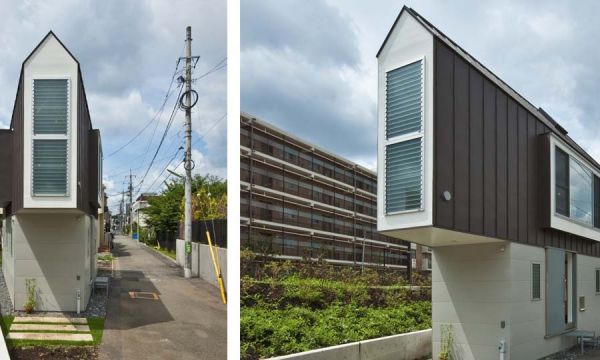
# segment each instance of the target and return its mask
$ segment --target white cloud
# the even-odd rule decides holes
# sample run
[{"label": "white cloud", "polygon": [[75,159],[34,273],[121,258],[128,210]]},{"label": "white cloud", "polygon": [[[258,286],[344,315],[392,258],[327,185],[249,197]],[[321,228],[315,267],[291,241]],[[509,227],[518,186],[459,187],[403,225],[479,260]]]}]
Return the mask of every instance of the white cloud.
[{"label": "white cloud", "polygon": [[[182,0],[174,2],[133,0],[125,2],[114,0],[99,1],[87,0],[59,0],[48,3],[15,1],[0,1],[0,12],[3,17],[0,29],[0,128],[9,124],[22,61],[51,29],[55,33],[80,62],[93,125],[101,131],[105,159],[104,164],[105,176],[118,187],[130,168],[141,178],[157,148],[175,101],[175,92],[158,123],[153,124],[128,146],[114,156],[107,156],[128,141],[149,122],[161,105],[177,60],[183,53],[186,25],[193,26],[193,54],[201,56],[194,70],[194,76],[204,73],[226,56],[226,2],[219,0]],[[226,70],[220,70],[195,83],[194,88],[200,93],[200,101],[194,109],[198,122],[194,129],[202,132],[208,124],[226,112]],[[157,175],[166,165],[161,159],[171,158],[183,137],[182,126],[183,113],[178,111],[173,125],[148,176]],[[197,146],[220,166],[225,167],[226,131],[223,122],[209,132],[206,142],[198,142]],[[17,36],[13,29],[19,29]]]}]

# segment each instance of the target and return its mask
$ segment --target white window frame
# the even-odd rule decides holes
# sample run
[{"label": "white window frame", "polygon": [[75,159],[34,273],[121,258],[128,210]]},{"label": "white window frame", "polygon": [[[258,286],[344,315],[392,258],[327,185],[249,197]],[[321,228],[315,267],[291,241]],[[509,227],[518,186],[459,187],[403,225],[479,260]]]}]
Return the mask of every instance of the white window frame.
[{"label": "white window frame", "polygon": [[[69,181],[71,168],[71,143],[70,139],[71,133],[71,80],[71,76],[41,76],[38,75],[32,76],[31,83],[31,157],[30,194],[32,198],[48,197],[61,198],[70,197],[70,185]],[[66,190],[65,194],[36,194],[34,191],[33,177],[34,177],[34,140],[66,140],[67,145],[66,152],[67,161],[66,166]],[[35,96],[35,80],[67,80],[67,115],[66,134],[40,134],[36,135],[34,130],[35,126],[34,102]]]},{"label": "white window frame", "polygon": [[[542,263],[538,261],[532,261],[534,262],[530,262],[530,273],[531,277],[530,286],[530,300],[533,301],[541,301],[542,299],[542,277],[541,279],[542,273]],[[535,298],[533,295],[533,288],[534,283],[533,274],[533,266],[535,265],[539,265],[539,298]]]},{"label": "white window frame", "polygon": [[385,95],[385,109],[383,145],[383,160],[387,162],[387,146],[419,138],[421,139],[421,154],[422,158],[421,165],[421,192],[420,207],[417,209],[412,209],[390,212],[386,212],[387,204],[387,184],[386,182],[387,176],[386,172],[387,168],[387,163],[384,166],[383,171],[384,175],[383,180],[384,187],[383,191],[384,205],[383,211],[385,216],[419,212],[423,212],[425,209],[425,151],[425,132],[426,128],[425,113],[425,95],[426,71],[425,56],[421,56],[412,60],[395,65],[393,68],[386,69],[386,87],[387,85],[387,74],[392,71],[414,63],[420,61],[422,70],[421,93],[421,127],[420,131],[397,136],[387,139],[387,89]]}]

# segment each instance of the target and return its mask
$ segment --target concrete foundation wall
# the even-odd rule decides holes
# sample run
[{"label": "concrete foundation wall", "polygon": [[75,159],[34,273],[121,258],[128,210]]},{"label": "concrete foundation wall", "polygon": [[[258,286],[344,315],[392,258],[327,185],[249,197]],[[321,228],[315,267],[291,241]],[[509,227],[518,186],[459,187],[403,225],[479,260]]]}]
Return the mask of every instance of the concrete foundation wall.
[{"label": "concrete foundation wall", "polygon": [[[464,360],[475,359],[479,360],[498,359],[498,346],[501,339],[509,339],[510,334],[509,323],[511,304],[510,267],[510,257],[506,249],[507,245],[499,243],[489,244],[436,247],[433,251],[432,294],[432,322],[434,359],[440,351],[441,324],[452,324],[454,336],[454,348],[455,358]],[[505,328],[501,329],[501,320],[506,322]],[[505,251],[500,250],[504,247]]]},{"label": "concrete foundation wall", "polygon": [[[49,311],[77,311],[76,293],[79,289],[81,296],[81,310],[85,309],[91,292],[90,281],[92,252],[95,230],[91,216],[79,214],[20,214],[13,217],[14,271],[14,289],[11,294],[15,308],[21,310],[26,300],[26,291],[25,280],[29,278],[36,278],[37,296],[37,303],[36,310]],[[5,275],[11,271],[5,271]]]},{"label": "concrete foundation wall", "polygon": [[[454,330],[454,354],[462,360],[475,359],[495,359],[499,357],[498,346],[501,339],[506,341],[506,360],[538,359],[573,346],[576,342],[572,337],[556,336],[546,338],[546,249],[517,243],[507,242],[503,243],[438,247],[434,249],[432,293],[433,311],[433,350],[435,359],[439,351],[441,335],[440,324],[451,323]],[[577,302],[580,296],[585,296],[585,311],[577,311],[577,329],[594,331],[600,335],[600,294],[595,293],[595,270],[600,267],[600,258],[577,254],[577,296],[573,301]],[[531,263],[539,263],[541,267],[541,300],[532,300]],[[501,328],[501,321],[505,321],[505,327]]]},{"label": "concrete foundation wall", "polygon": [[[216,277],[213,263],[208,245],[197,243],[192,243],[192,276],[201,278],[218,287],[217,275]],[[220,261],[222,274],[225,285],[227,288],[227,249],[215,247],[215,257],[218,252],[218,261]],[[177,239],[176,244],[176,263],[183,267],[185,263],[185,249],[184,240]]]},{"label": "concrete foundation wall", "polygon": [[[14,265],[13,246],[11,238],[12,236],[7,233],[8,229],[7,224],[8,221],[12,221],[12,217],[2,219],[3,224],[2,229],[2,244],[3,248],[2,255],[2,269],[5,280],[9,293],[12,294],[14,293]],[[14,308],[14,302],[12,296],[11,299]]]},{"label": "concrete foundation wall", "polygon": [[326,360],[333,359],[356,360],[414,360],[428,357],[431,353],[431,342],[432,330],[428,329],[420,331],[368,340],[314,350],[295,354],[272,358],[270,360],[283,360],[287,359],[302,360]]}]

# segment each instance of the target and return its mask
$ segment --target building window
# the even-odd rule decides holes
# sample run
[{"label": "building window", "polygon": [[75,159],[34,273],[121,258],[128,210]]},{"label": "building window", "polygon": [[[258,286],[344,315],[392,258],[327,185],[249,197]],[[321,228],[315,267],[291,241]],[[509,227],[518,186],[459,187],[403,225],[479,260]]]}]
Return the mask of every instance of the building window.
[{"label": "building window", "polygon": [[13,254],[13,245],[12,226],[12,217],[7,217],[6,220],[6,243],[9,249],[9,253],[11,257]]},{"label": "building window", "polygon": [[594,175],[590,169],[581,162],[569,155],[560,148],[556,147],[555,152],[555,212],[571,219],[589,226],[600,227],[600,180]]},{"label": "building window", "polygon": [[33,79],[33,115],[32,192],[34,196],[64,196],[68,195],[68,140],[69,106],[69,81],[65,79]]},{"label": "building window", "polygon": [[538,263],[532,263],[531,271],[532,273],[532,300],[540,300],[541,298],[541,265]]},{"label": "building window", "polygon": [[412,210],[421,210],[423,201],[423,60],[419,60],[386,73],[386,104],[385,145],[385,210],[387,214]]},{"label": "building window", "polygon": [[595,269],[595,290],[596,294],[600,294],[600,269]]},{"label": "building window", "polygon": [[555,191],[556,211],[557,213],[565,216],[569,216],[569,167],[569,158],[566,153],[557,147],[556,149],[555,156],[556,171],[555,176]]}]

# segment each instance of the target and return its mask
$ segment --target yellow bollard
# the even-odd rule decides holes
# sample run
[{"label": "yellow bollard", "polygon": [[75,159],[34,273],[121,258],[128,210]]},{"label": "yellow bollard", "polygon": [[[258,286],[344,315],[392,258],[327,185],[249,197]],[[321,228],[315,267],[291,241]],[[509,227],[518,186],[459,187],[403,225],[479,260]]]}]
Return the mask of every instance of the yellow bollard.
[{"label": "yellow bollard", "polygon": [[209,248],[215,271],[220,289],[221,297],[223,303],[226,304],[226,297],[224,285],[221,272],[220,263],[218,259],[218,252],[215,258],[212,242],[209,231],[207,229],[206,234],[209,244]]}]

